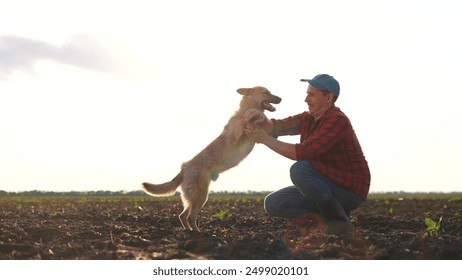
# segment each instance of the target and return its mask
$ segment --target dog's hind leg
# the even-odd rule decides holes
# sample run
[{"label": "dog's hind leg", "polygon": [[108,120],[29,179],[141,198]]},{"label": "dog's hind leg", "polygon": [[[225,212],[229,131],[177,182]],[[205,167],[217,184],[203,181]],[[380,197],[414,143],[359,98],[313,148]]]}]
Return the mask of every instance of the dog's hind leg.
[{"label": "dog's hind leg", "polygon": [[204,187],[201,186],[198,190],[199,191],[195,194],[196,198],[196,200],[194,204],[190,206],[189,214],[187,218],[188,223],[192,228],[193,230],[198,232],[200,231],[198,227],[197,226],[197,218],[199,213],[207,201],[208,199],[208,186],[207,186],[204,191]]},{"label": "dog's hind leg", "polygon": [[184,209],[183,210],[179,216],[180,221],[182,225],[185,230],[190,230],[190,231],[194,230],[190,223],[188,219],[190,215],[192,207],[194,203],[192,194],[190,187],[188,190],[188,186],[192,186],[190,180],[186,180],[182,186],[181,197]]},{"label": "dog's hind leg", "polygon": [[197,218],[200,211],[207,201],[208,199],[208,188],[211,180],[209,171],[203,171],[190,177],[184,183],[182,187],[182,194],[183,204],[185,208],[179,217],[182,224],[185,229],[199,232],[200,231],[197,225]]},{"label": "dog's hind leg", "polygon": [[[190,211],[190,206],[185,204],[184,210],[182,212],[179,216],[180,221],[182,225],[185,230],[193,230],[193,228],[189,225],[188,218]],[[183,203],[185,203],[184,201]]]}]

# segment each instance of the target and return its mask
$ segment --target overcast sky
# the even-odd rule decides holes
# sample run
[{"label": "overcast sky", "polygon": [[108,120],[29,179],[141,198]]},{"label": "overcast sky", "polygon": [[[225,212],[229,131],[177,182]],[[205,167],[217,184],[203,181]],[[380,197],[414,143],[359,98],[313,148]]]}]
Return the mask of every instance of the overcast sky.
[{"label": "overcast sky", "polygon": [[[332,74],[340,82],[341,92],[337,105],[349,116],[371,168],[372,176],[371,191],[462,191],[461,157],[462,125],[460,77],[462,62],[460,32],[462,21],[456,1],[239,1],[181,1],[25,1],[9,1],[0,11],[0,158],[0,189],[10,191],[39,190],[138,190],[142,181],[161,183],[172,179],[179,170],[181,163],[190,159],[218,135],[239,104],[240,97],[235,90],[241,87],[264,86],[283,99],[276,112],[266,114],[272,118],[282,118],[308,110],[304,101],[307,84],[298,81],[322,73]],[[221,175],[211,188],[217,191],[275,190],[291,184],[288,172],[292,162],[272,152],[264,146],[258,145],[241,165]],[[283,137],[284,141],[298,143],[299,137]]]}]

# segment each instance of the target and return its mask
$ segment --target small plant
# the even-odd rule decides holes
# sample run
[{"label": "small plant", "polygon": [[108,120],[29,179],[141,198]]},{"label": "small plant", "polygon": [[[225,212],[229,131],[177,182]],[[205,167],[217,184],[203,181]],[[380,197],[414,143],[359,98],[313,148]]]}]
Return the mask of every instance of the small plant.
[{"label": "small plant", "polygon": [[232,217],[232,214],[227,210],[220,210],[220,211],[212,215],[212,218],[224,219],[226,218],[228,219]]},{"label": "small plant", "polygon": [[53,212],[49,215],[54,218],[59,217],[63,217],[64,215],[64,210],[57,210]]},{"label": "small plant", "polygon": [[443,217],[441,216],[438,221],[438,222],[433,221],[431,218],[425,218],[425,223],[427,227],[424,234],[424,239],[433,238],[435,238],[439,236],[440,230],[442,230],[441,226],[441,222]]}]

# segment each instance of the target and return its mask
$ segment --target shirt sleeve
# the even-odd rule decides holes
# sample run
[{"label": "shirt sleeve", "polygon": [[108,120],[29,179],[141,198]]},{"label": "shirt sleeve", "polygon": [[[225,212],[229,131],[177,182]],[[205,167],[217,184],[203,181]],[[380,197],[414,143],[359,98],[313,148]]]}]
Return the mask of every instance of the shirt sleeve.
[{"label": "shirt sleeve", "polygon": [[339,115],[336,115],[325,118],[321,123],[319,123],[317,128],[298,144],[296,144],[296,154],[297,160],[307,160],[314,159],[330,151],[334,145],[336,145],[351,129],[351,125],[349,121],[346,117]]},{"label": "shirt sleeve", "polygon": [[279,120],[272,119],[273,125],[273,129],[272,136],[276,138],[279,136],[290,135],[300,135],[301,119],[304,113],[300,114],[283,119]]}]

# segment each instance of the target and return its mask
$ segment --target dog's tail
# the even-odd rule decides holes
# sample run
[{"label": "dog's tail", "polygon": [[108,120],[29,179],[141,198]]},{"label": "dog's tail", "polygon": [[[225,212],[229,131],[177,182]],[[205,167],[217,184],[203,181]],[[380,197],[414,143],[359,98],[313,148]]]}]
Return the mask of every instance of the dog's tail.
[{"label": "dog's tail", "polygon": [[143,188],[144,191],[148,194],[152,196],[170,196],[174,194],[181,183],[183,179],[183,172],[181,171],[177,176],[170,181],[162,184],[156,184],[146,183],[146,182],[142,184]]}]

